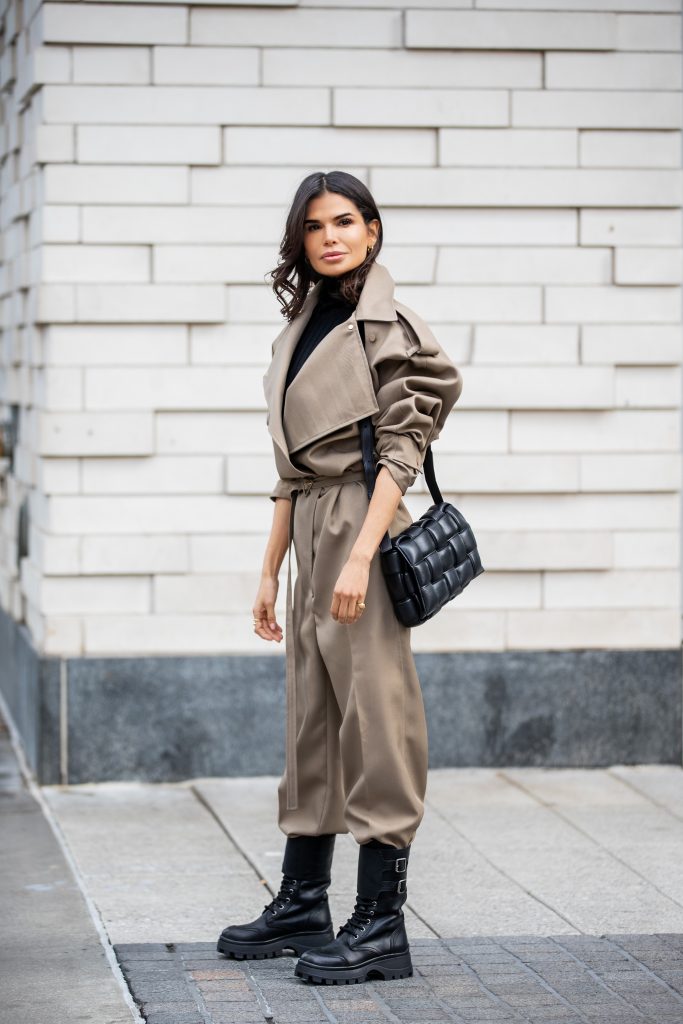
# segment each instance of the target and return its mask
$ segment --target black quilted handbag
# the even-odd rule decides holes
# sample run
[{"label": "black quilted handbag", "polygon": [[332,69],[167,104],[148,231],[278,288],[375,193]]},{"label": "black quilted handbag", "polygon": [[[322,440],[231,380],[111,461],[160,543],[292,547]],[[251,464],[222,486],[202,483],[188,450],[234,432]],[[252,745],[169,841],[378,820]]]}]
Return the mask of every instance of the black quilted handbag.
[{"label": "black quilted handbag", "polygon": [[[405,626],[413,627],[429,620],[447,603],[460,594],[470,582],[484,571],[473,532],[465,518],[451,503],[444,501],[435,478],[432,451],[428,445],[422,467],[434,502],[421,517],[393,538],[386,532],[379,546],[381,566],[397,618]],[[359,421],[362,445],[363,463],[369,499],[373,493],[376,476],[374,460],[374,433],[371,417]]]}]

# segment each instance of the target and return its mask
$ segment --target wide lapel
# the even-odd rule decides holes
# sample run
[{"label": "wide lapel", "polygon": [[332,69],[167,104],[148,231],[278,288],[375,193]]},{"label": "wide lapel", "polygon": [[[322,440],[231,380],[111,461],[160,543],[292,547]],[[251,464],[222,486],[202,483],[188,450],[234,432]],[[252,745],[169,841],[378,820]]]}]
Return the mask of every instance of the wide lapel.
[{"label": "wide lapel", "polygon": [[318,344],[299,371],[287,390],[283,428],[289,451],[292,455],[307,444],[340,428],[377,412],[379,408],[354,311],[350,318],[333,328]]},{"label": "wide lapel", "polygon": [[309,293],[299,314],[286,326],[275,347],[269,368],[263,378],[265,396],[268,407],[267,425],[271,436],[286,458],[308,442],[337,428],[378,411],[378,407],[357,321],[395,321],[398,317],[393,301],[394,283],[387,269],[375,261],[370,268],[355,310],[348,320],[334,328],[316,347],[290,384],[287,400],[287,437],[282,415],[283,401],[287,372],[296,346],[318,300],[322,282],[318,281]]},{"label": "wide lapel", "polygon": [[320,281],[309,292],[299,313],[285,328],[274,350],[270,365],[263,378],[264,392],[268,409],[267,420],[268,429],[274,441],[287,458],[289,453],[282,423],[282,405],[287,372],[297,343],[311,315],[321,288]]}]

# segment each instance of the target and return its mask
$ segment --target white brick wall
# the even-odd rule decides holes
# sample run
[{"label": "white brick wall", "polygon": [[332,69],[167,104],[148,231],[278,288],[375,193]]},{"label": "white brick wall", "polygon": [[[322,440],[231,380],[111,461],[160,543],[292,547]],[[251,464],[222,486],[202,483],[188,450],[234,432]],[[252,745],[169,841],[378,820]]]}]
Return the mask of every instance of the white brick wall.
[{"label": "white brick wall", "polygon": [[[474,524],[487,573],[414,637],[414,650],[675,647],[680,640],[681,74],[680,0],[408,0],[407,8],[391,0],[252,0],[246,3],[72,3],[6,0],[0,68],[4,112],[0,137],[0,420],[17,406],[21,426],[14,470],[0,485],[0,604],[29,628],[47,654],[277,653],[251,633],[251,607],[271,518],[272,448],[265,421],[261,379],[283,319],[263,276],[275,263],[287,206],[301,178],[311,170],[344,167],[369,184],[381,208],[386,238],[381,259],[397,281],[397,296],[424,316],[464,375],[464,389],[435,450],[439,483]],[[28,496],[30,557],[16,568],[18,509]],[[414,517],[424,509],[429,494],[421,475],[405,500]]]}]

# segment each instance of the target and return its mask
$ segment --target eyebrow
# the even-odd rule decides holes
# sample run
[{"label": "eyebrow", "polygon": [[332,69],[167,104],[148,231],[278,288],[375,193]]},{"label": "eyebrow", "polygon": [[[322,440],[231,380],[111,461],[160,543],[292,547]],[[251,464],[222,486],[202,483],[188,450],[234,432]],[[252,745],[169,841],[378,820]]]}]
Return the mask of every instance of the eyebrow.
[{"label": "eyebrow", "polygon": [[[353,212],[349,211],[335,216],[333,219],[338,219],[342,217],[349,216],[353,216]],[[305,224],[310,223],[316,223],[320,222],[316,219],[309,218],[304,221]]]}]

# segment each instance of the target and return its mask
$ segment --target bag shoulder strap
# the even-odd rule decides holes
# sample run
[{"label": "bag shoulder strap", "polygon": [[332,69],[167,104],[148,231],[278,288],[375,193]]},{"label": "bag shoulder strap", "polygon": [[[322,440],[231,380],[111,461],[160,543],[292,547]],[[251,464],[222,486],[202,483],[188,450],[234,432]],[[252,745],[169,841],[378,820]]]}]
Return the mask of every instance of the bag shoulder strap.
[{"label": "bag shoulder strap", "polygon": [[[375,438],[372,419],[369,415],[359,421],[361,438],[363,467],[365,475],[368,497],[372,498],[376,477],[376,469],[373,456]],[[443,498],[436,479],[431,444],[428,444],[423,462],[423,470],[428,487],[434,503],[441,503]],[[363,345],[363,351],[367,360],[367,354],[365,350],[365,336],[364,323],[361,319],[358,323]]]}]

